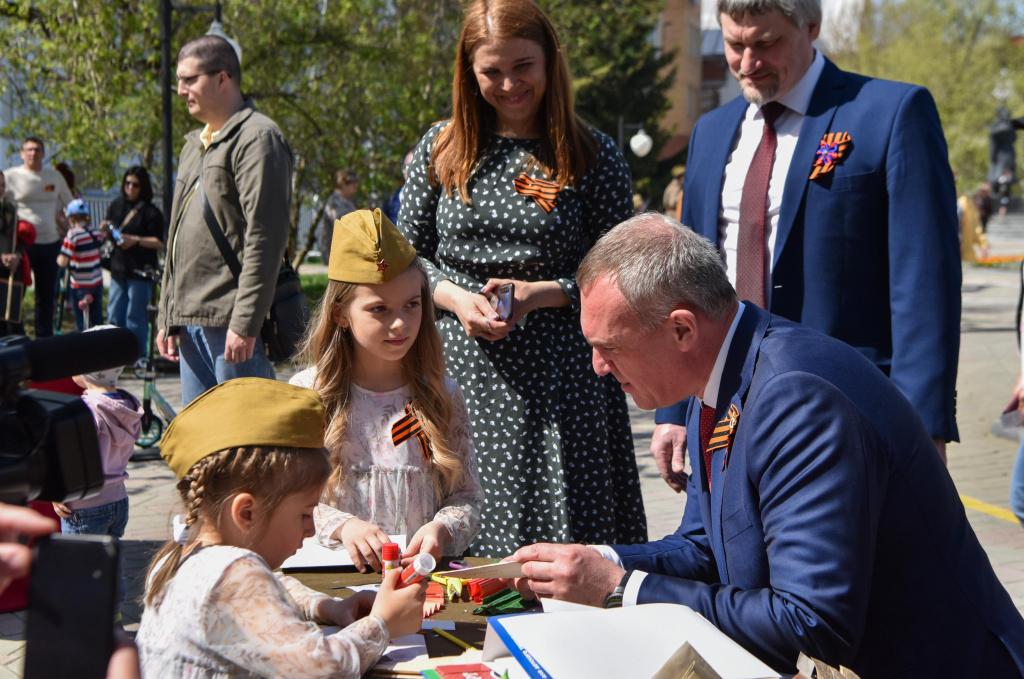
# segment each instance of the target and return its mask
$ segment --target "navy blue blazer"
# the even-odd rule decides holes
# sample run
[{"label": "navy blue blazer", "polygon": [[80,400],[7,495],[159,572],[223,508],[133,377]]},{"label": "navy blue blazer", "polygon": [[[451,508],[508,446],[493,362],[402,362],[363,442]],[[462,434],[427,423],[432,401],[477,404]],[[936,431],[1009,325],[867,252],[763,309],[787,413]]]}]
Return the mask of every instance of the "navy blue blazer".
[{"label": "navy blue blazer", "polygon": [[[936,438],[959,440],[955,419],[955,389],[959,346],[961,277],[955,190],[939,116],[929,92],[920,87],[845,73],[827,60],[810,102],[786,179],[779,219],[768,304],[771,312],[804,324],[851,344],[889,375],[917,409],[929,433]],[[717,244],[724,170],[748,103],[740,97],[700,118],[690,141],[682,215],[682,222]],[[853,143],[847,154],[831,173],[808,180],[820,141],[827,132],[849,132]],[[657,422],[684,423],[685,403],[676,408],[659,410]]]},{"label": "navy blue blazer", "polygon": [[[698,444],[687,437],[692,468],[683,520],[675,533],[645,545],[614,546],[627,569],[647,570],[638,602],[674,602],[689,606],[779,671],[792,670],[799,652],[854,669],[863,677],[1003,677],[1024,674],[1024,623],[995,574],[966,517],[958,494],[914,408],[884,375],[850,346],[747,304],[728,353],[717,404],[720,419],[734,403],[741,413],[731,448],[714,452],[710,493]],[[689,418],[690,431],[699,431],[699,408],[694,407]]]}]

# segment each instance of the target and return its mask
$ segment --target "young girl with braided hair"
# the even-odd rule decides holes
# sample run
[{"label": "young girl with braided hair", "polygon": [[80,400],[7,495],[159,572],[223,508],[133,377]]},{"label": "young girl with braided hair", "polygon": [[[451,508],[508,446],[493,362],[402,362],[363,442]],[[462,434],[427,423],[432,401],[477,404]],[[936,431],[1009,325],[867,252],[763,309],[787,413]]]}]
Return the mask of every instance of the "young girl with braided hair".
[{"label": "young girl with braided hair", "polygon": [[332,548],[345,547],[359,570],[381,569],[381,547],[393,533],[410,535],[406,554],[460,555],[478,532],[482,499],[464,401],[456,383],[445,376],[442,350],[425,273],[416,260],[415,250],[380,210],[356,210],[335,222],[328,272],[330,281],[304,343],[303,357],[310,367],[291,378],[293,384],[314,388],[322,397],[329,417],[325,442],[333,463],[330,479],[314,517],[319,542]]},{"label": "young girl with braided hair", "polygon": [[[323,445],[325,415],[321,401],[313,391],[262,378],[242,378],[220,384],[190,403],[171,423],[161,443],[161,453],[176,474],[185,512],[179,535],[156,555],[147,574],[145,609],[136,639],[144,677],[286,676],[291,677],[360,677],[377,662],[392,638],[416,632],[420,625],[425,587],[419,584],[396,589],[398,571],[386,573],[379,595],[363,592],[342,601],[312,590],[292,578],[273,573],[313,532],[312,514],[330,471]],[[325,634],[316,623],[342,626],[341,630]]]}]

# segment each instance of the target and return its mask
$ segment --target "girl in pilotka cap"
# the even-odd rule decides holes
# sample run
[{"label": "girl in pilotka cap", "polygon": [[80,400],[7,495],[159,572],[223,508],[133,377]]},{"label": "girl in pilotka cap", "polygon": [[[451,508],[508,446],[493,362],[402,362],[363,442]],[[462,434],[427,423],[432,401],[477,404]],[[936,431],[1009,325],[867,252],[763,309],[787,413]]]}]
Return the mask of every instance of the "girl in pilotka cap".
[{"label": "girl in pilotka cap", "polygon": [[[399,571],[386,574],[377,598],[365,591],[342,601],[311,590],[290,577],[273,573],[313,532],[312,514],[330,471],[323,447],[324,409],[313,391],[262,378],[240,378],[215,386],[188,405],[171,423],[161,443],[161,453],[177,476],[185,513],[178,535],[156,555],[147,575],[146,606],[136,639],[145,677],[210,677],[233,676],[297,677],[360,677],[376,663],[392,638],[416,632],[420,625],[425,586],[417,585],[396,589]],[[326,634],[316,623],[343,626],[341,630]]]},{"label": "girl in pilotka cap", "polygon": [[291,383],[315,388],[323,400],[329,417],[325,439],[333,467],[324,497],[315,514],[317,536],[323,545],[346,548],[359,569],[381,567],[381,546],[389,541],[389,534],[408,534],[408,555],[427,551],[435,557],[462,554],[478,531],[481,496],[464,401],[455,381],[445,377],[441,346],[426,276],[418,263],[415,250],[380,210],[356,210],[335,222],[328,273],[330,281],[302,351],[310,367],[294,376]]}]

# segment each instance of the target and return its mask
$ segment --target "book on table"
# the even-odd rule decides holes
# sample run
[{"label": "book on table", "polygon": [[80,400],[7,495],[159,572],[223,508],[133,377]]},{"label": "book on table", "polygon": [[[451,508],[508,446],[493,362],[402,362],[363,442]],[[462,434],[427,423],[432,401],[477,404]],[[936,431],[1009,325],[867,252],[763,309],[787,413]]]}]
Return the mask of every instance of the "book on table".
[{"label": "book on table", "polygon": [[537,679],[608,676],[623,677],[653,677],[683,645],[688,643],[721,679],[777,679],[781,676],[692,609],[678,604],[660,603],[605,609],[583,606],[567,606],[563,603],[553,612],[516,614],[494,617],[489,620],[482,657],[485,662],[508,655],[513,656],[529,676]]}]

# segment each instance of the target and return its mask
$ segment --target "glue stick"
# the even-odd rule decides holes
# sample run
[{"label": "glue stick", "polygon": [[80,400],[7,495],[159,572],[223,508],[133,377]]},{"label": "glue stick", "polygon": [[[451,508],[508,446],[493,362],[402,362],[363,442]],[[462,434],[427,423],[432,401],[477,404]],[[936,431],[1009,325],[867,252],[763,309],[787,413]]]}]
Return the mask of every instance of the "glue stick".
[{"label": "glue stick", "polygon": [[400,551],[398,543],[390,543],[382,544],[382,564],[384,573],[400,568]]},{"label": "glue stick", "polygon": [[437,564],[434,559],[429,553],[424,552],[417,555],[413,560],[402,572],[399,578],[398,588],[419,582],[429,577]]}]

